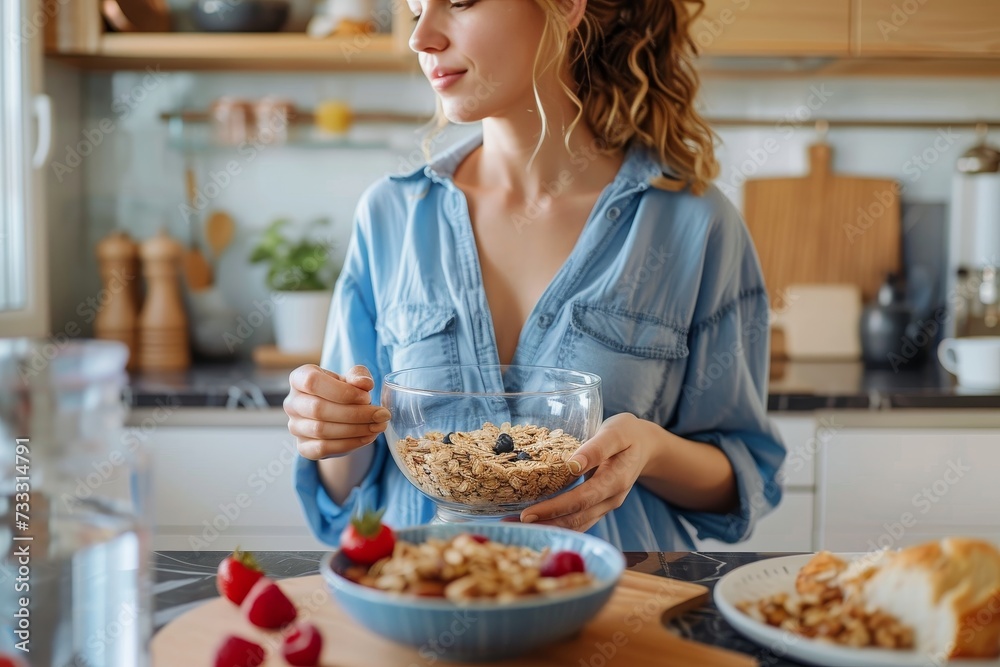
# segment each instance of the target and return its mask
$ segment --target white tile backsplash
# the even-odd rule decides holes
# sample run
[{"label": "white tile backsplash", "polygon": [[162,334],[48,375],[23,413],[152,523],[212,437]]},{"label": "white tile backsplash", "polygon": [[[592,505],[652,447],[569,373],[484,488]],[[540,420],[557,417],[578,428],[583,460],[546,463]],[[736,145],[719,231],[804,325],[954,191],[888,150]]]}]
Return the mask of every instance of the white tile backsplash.
[{"label": "white tile backsplash", "polygon": [[[434,106],[433,94],[420,74],[279,74],[118,72],[85,76],[86,111],[82,129],[97,128],[105,118],[115,126],[85,160],[86,247],[79,247],[84,267],[93,267],[93,243],[118,226],[144,239],[162,227],[185,242],[192,232],[181,215],[186,161],[194,167],[203,186],[235,159],[241,172],[219,191],[209,207],[227,210],[238,223],[237,237],[218,267],[220,289],[236,308],[248,310],[253,300],[265,296],[262,269],[249,269],[246,259],[256,233],[276,218],[284,215],[302,223],[319,216],[331,217],[341,251],[346,243],[356,202],[366,186],[385,174],[396,170],[419,146],[421,135],[412,128],[386,128],[394,137],[392,150],[357,150],[268,146],[251,157],[230,150],[185,155],[167,146],[167,127],[158,114],[179,108],[204,109],[223,93],[254,99],[269,94],[287,97],[308,110],[322,99],[339,98],[362,110],[386,110],[430,114]],[[806,148],[817,137],[813,125],[815,118],[953,119],[1000,118],[1000,86],[993,80],[894,79],[706,79],[701,102],[708,115],[722,117],[797,118],[806,122],[798,127],[720,128],[719,156],[723,166],[719,184],[738,204],[744,177],[801,174],[806,170]],[[937,130],[872,129],[832,129],[827,136],[835,151],[835,171],[896,178],[905,185],[904,196],[909,201],[948,201],[955,159],[975,141],[972,130]],[[915,158],[926,157],[926,170],[916,166]],[[452,131],[456,137],[476,128],[464,127]],[[264,327],[252,344],[271,335]]]}]

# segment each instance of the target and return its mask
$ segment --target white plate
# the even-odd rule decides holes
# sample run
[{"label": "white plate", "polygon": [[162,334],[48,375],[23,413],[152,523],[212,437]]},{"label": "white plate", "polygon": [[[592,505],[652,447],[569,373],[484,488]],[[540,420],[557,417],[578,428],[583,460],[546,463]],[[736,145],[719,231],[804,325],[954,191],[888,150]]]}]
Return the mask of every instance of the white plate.
[{"label": "white plate", "polygon": [[[755,600],[782,592],[795,594],[795,580],[801,567],[812,558],[812,553],[762,560],[742,566],[723,576],[714,587],[714,600],[722,616],[741,634],[765,648],[777,657],[785,657],[805,663],[827,667],[940,667],[947,665],[954,667],[1000,667],[999,660],[958,660],[946,661],[913,651],[878,649],[859,649],[827,644],[785,631],[756,620],[736,609],[735,604],[742,601]],[[861,554],[838,554],[842,559],[851,560]]]}]

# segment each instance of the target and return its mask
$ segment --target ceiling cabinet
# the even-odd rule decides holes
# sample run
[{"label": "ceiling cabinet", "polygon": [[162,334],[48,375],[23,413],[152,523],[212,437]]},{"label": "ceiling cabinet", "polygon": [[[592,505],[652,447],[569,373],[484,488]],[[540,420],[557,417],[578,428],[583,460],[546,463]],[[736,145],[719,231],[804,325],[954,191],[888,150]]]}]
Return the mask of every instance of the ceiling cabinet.
[{"label": "ceiling cabinet", "polygon": [[[698,66],[706,74],[760,67],[762,72],[796,69],[792,65],[812,67],[814,74],[880,74],[995,75],[1000,73],[1000,0],[735,0],[705,0],[704,10],[692,28],[692,36],[703,57]],[[180,32],[150,33],[107,32],[99,13],[100,0],[60,0],[48,3],[56,14],[43,16],[47,55],[87,69],[144,69],[149,66],[172,70],[417,71],[417,59],[408,46],[413,17],[403,0],[392,0],[373,16],[371,34],[313,39],[304,34],[282,33],[227,34]]]},{"label": "ceiling cabinet", "polygon": [[336,71],[410,71],[418,69],[417,59],[408,46],[412,14],[403,1],[392,0],[389,7],[374,11],[369,22],[371,32],[362,34],[334,35],[324,38],[313,38],[304,33],[130,32],[109,32],[100,17],[98,0],[60,0],[52,3],[57,13],[45,24],[45,43],[47,55],[84,68],[110,70],[160,68],[167,70]]},{"label": "ceiling cabinet", "polygon": [[861,56],[987,56],[1000,57],[1000,3],[996,0],[950,0],[946,2],[929,0],[854,0],[856,4],[854,26],[857,54]]},{"label": "ceiling cabinet", "polygon": [[706,0],[704,11],[693,29],[693,36],[703,54],[713,56],[741,55],[790,56],[840,55],[847,56],[850,52],[850,0],[802,0],[792,3],[782,0]]}]

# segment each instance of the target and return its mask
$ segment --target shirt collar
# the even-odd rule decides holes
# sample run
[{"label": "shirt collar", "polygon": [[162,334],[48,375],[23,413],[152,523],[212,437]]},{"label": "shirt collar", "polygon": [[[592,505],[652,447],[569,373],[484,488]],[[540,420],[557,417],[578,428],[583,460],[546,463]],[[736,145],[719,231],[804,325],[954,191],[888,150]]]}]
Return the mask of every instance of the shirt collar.
[{"label": "shirt collar", "polygon": [[[453,178],[457,166],[474,150],[482,144],[483,138],[482,131],[465,138],[433,158],[425,165],[408,172],[389,176],[395,179],[409,179],[421,174],[427,179],[441,184],[450,189],[456,189]],[[625,159],[615,180],[625,187],[636,187],[643,189],[649,186],[651,180],[661,176],[673,176],[672,171],[658,160],[653,151],[634,141],[626,151]]]}]

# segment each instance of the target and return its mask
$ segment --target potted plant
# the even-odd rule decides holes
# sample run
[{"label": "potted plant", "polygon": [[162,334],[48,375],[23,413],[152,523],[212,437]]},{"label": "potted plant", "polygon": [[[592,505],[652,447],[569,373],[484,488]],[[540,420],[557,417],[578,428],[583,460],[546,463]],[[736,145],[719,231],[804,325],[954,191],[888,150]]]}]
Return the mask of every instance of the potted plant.
[{"label": "potted plant", "polygon": [[275,220],[265,231],[250,255],[250,263],[267,263],[266,283],[273,293],[275,338],[278,349],[284,353],[303,354],[318,353],[322,347],[333,287],[339,272],[331,254],[332,244],[326,236],[320,236],[315,232],[329,226],[329,220],[324,218],[311,223],[300,238],[294,240],[288,235],[289,219]]}]

